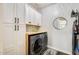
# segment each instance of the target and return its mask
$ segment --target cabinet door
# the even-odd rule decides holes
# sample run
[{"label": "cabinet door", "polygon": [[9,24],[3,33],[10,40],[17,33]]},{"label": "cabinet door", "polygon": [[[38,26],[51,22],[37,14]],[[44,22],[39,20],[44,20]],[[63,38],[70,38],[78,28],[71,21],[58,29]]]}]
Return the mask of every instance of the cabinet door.
[{"label": "cabinet door", "polygon": [[20,18],[16,21],[19,21],[19,24],[24,24],[25,20],[24,18],[25,16],[25,10],[24,10],[25,8],[25,4],[21,3],[17,3],[19,4],[16,4],[16,12],[18,18]]},{"label": "cabinet door", "polygon": [[4,14],[3,19],[4,17],[3,23],[14,23],[15,19],[14,21],[15,15],[15,4],[11,3],[12,4],[8,3],[4,3],[6,4],[3,4],[3,16]]},{"label": "cabinet door", "polygon": [[41,26],[41,14],[39,13],[37,13],[36,19],[37,25]]},{"label": "cabinet door", "polygon": [[31,16],[33,17],[31,18],[33,23],[34,24],[38,26],[42,25],[41,24],[41,14],[36,10],[32,8],[31,12],[32,10]]},{"label": "cabinet door", "polygon": [[33,8],[26,4],[26,17],[25,15],[26,19],[26,23],[32,22],[31,23],[31,24],[36,25],[41,25],[41,14]]},{"label": "cabinet door", "polygon": [[41,14],[37,11],[35,11],[35,19],[36,25],[40,26],[41,24]]},{"label": "cabinet door", "polygon": [[36,19],[37,13],[36,15],[36,10],[33,8],[31,8],[31,16],[32,24],[37,25]]},{"label": "cabinet door", "polygon": [[34,18],[35,20],[34,16],[35,14],[34,13],[34,9],[30,6],[26,4],[25,6],[26,10],[26,16],[25,14],[26,23],[29,24],[30,24],[30,23],[34,25],[35,24],[34,21],[35,23]]},{"label": "cabinet door", "polygon": [[16,33],[14,24],[4,24],[3,28],[4,26],[3,31],[4,31],[3,34],[3,54],[17,54],[17,41],[16,37],[17,39],[17,34]]},{"label": "cabinet door", "polygon": [[25,39],[26,27],[25,25],[19,25],[19,29],[17,30],[18,40],[18,54],[26,54],[25,49],[26,49],[25,46],[26,46],[25,43],[26,42]]},{"label": "cabinet door", "polygon": [[27,4],[25,4],[25,21],[27,25],[30,21],[31,23],[31,8],[30,10],[31,7]]}]

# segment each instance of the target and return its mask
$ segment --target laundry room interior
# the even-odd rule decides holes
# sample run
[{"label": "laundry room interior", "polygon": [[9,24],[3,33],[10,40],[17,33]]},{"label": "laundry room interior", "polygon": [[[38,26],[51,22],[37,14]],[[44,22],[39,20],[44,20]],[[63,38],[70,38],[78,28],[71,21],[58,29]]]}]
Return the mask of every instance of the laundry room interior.
[{"label": "laundry room interior", "polygon": [[0,55],[79,55],[79,7],[79,3],[0,3]]}]

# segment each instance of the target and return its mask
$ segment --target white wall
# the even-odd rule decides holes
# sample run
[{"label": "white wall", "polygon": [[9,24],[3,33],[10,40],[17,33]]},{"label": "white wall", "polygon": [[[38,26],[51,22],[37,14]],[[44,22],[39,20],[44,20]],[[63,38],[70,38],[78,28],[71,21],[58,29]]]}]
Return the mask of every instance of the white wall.
[{"label": "white wall", "polygon": [[[72,9],[78,9],[79,11],[79,4],[54,4],[56,5],[52,5],[48,7],[43,9],[42,12],[43,17],[42,20],[42,25],[44,29],[45,27],[48,32],[48,46],[53,47],[51,48],[55,48],[59,50],[67,52],[67,53],[71,53],[72,49],[72,27],[74,19],[75,18],[71,18],[71,13]],[[60,30],[56,30],[52,25],[52,21],[57,17],[61,17],[62,16],[66,18],[68,22],[67,21],[67,25],[64,29]]]}]

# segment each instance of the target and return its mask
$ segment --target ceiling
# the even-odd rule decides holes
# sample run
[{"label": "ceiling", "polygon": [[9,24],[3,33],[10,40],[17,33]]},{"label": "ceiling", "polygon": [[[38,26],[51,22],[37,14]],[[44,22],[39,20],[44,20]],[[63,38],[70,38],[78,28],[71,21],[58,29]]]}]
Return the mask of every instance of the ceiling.
[{"label": "ceiling", "polygon": [[52,5],[57,4],[55,3],[29,3],[29,5],[30,5],[36,9],[39,10],[49,6]]}]

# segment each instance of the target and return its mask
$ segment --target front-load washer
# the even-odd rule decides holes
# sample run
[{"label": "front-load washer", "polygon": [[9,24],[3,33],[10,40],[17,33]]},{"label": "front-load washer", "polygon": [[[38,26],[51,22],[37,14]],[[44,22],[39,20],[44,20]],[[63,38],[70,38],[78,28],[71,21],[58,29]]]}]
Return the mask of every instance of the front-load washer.
[{"label": "front-load washer", "polygon": [[47,48],[47,43],[48,39],[47,36],[47,32],[41,32],[39,33],[29,33],[31,34],[27,33],[26,34],[26,53],[29,55],[42,55]]}]

